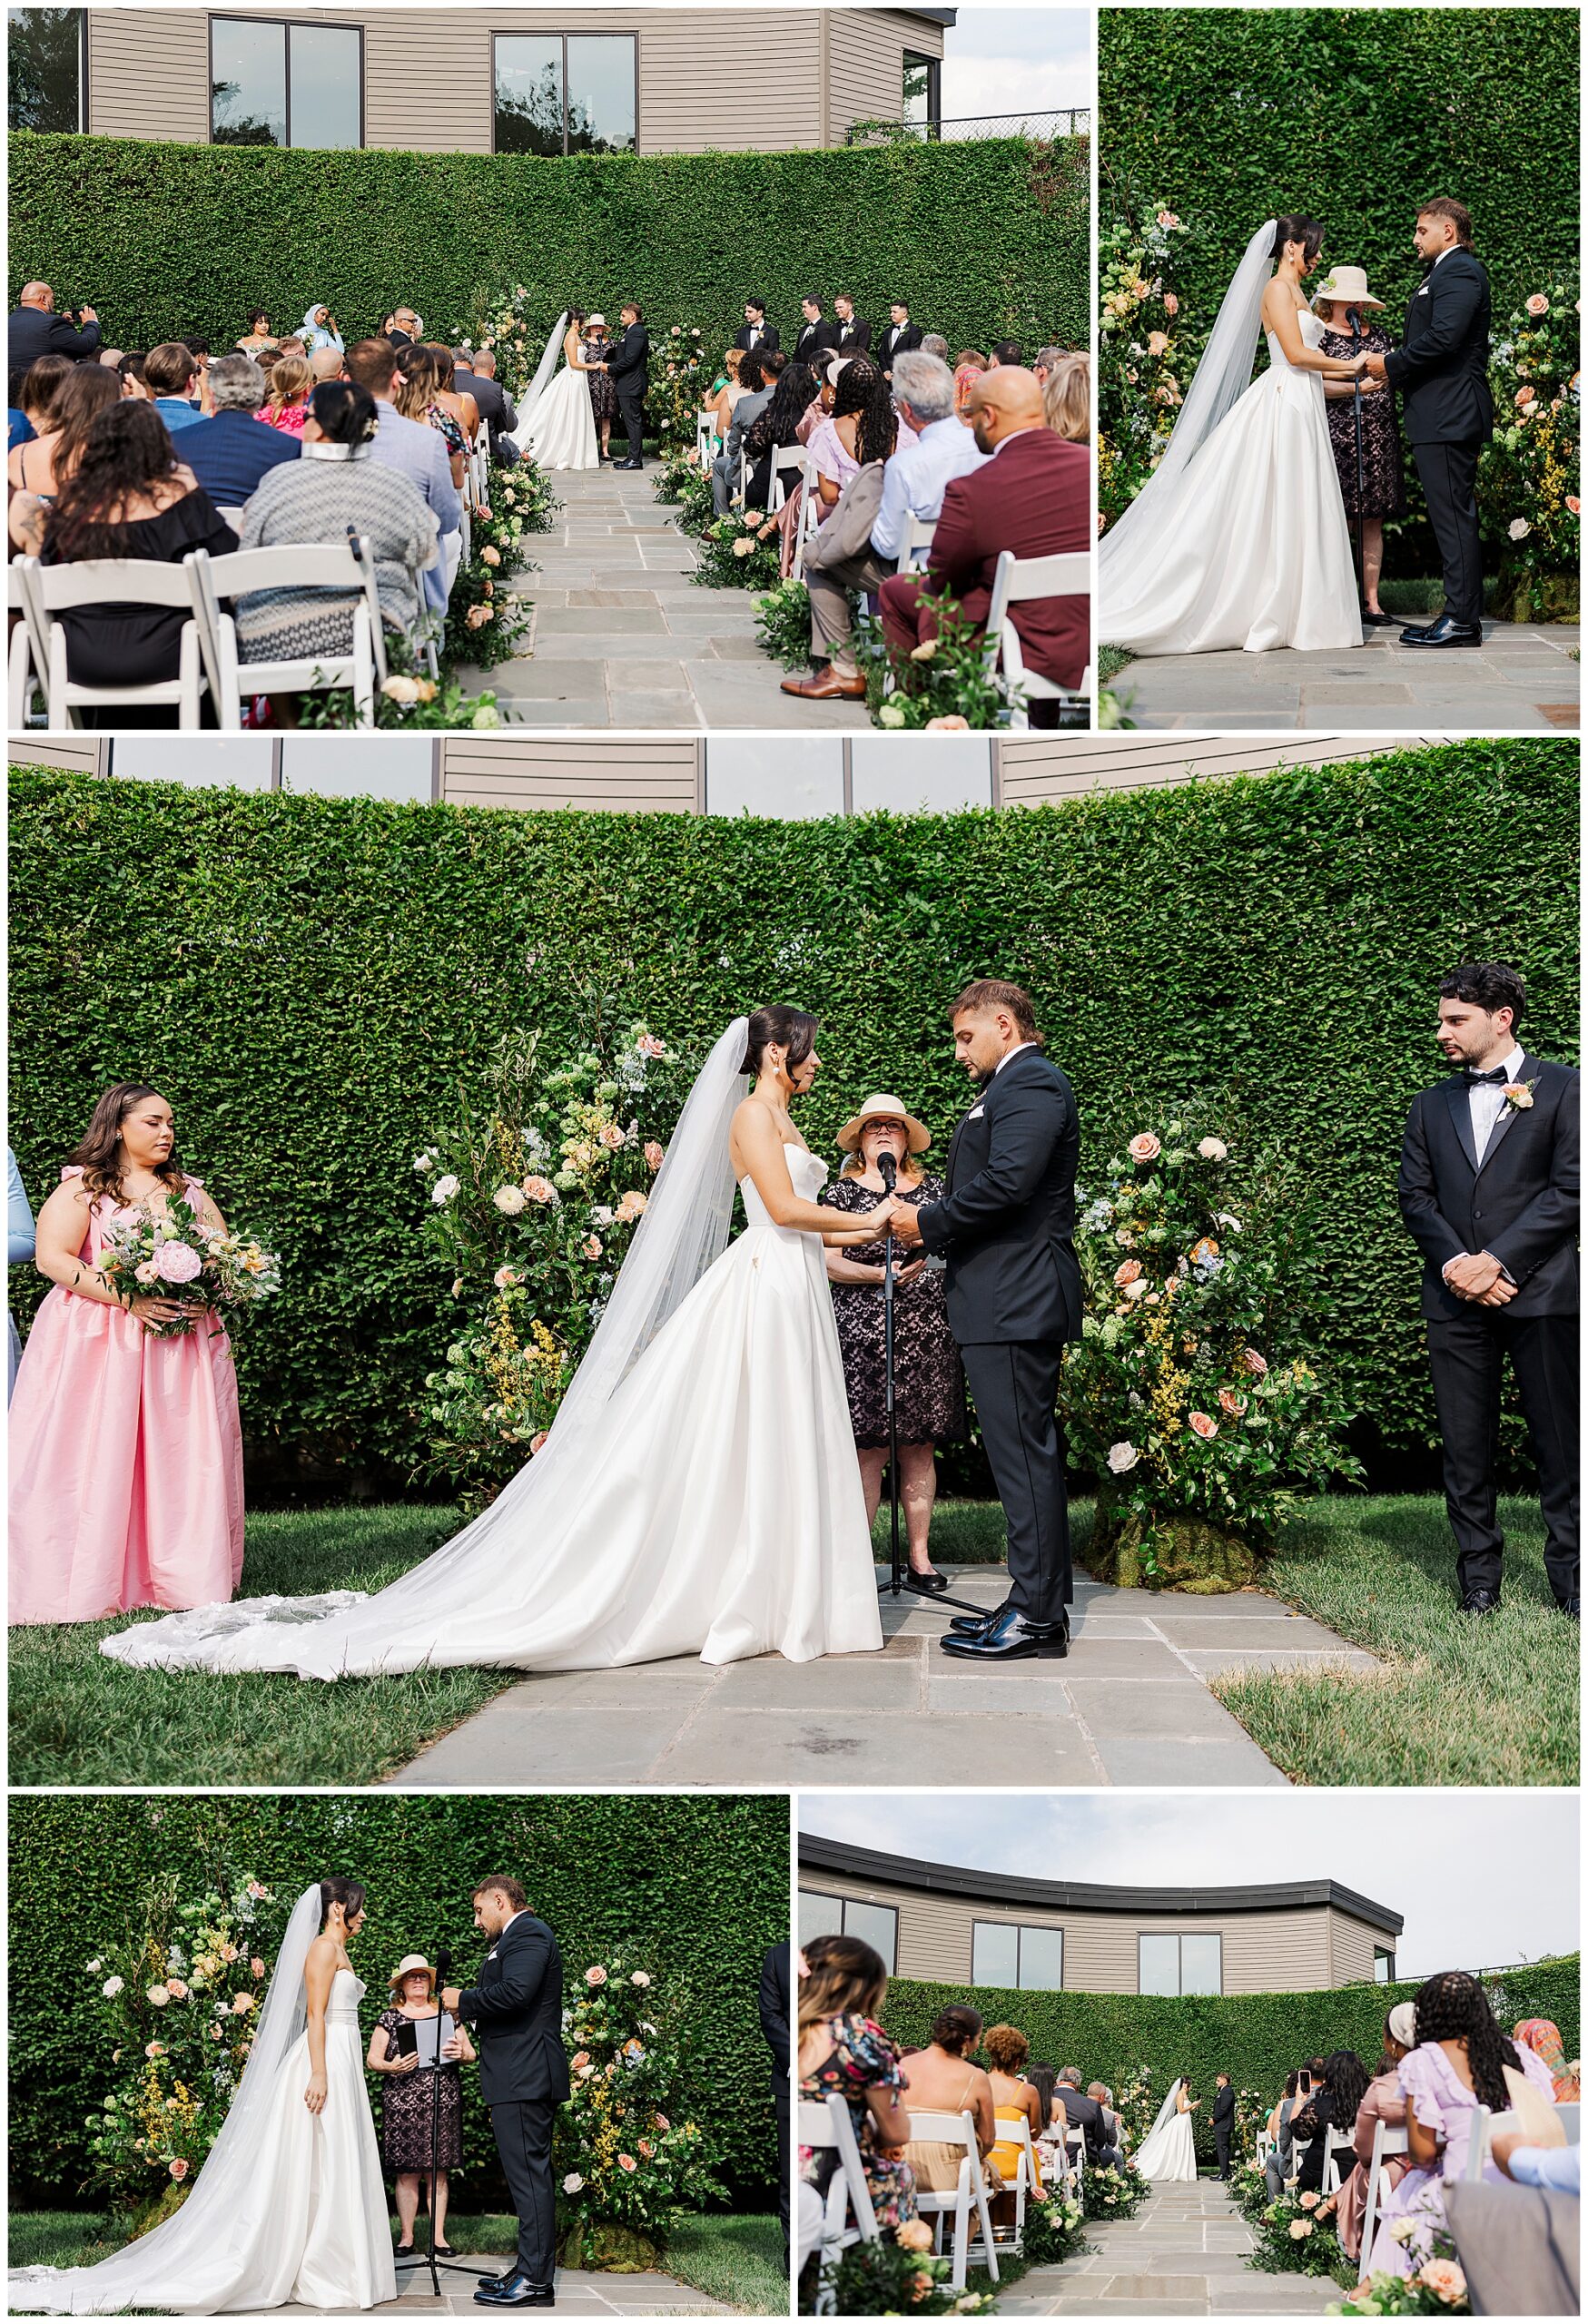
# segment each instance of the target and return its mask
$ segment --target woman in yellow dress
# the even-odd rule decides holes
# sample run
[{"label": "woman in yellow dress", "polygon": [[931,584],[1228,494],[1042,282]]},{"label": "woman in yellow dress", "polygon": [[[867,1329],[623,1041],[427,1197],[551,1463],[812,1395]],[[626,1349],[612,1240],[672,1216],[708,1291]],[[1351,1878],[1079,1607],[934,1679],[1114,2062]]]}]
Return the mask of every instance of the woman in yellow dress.
[{"label": "woman in yellow dress", "polygon": [[[1001,2024],[986,2029],[982,2046],[989,2063],[989,2078],[996,2122],[1018,2123],[1022,2118],[1029,2123],[1033,2143],[1046,2126],[1037,2089],[1021,2078],[1031,2051],[1028,2037],[1012,2026]],[[1017,2134],[1013,2138],[1001,2136],[988,2158],[1007,2190],[1014,2189],[1023,2146]],[[1015,2217],[1012,2191],[1000,2197],[995,2220],[1001,2224],[1005,2211],[1010,2221]]]}]

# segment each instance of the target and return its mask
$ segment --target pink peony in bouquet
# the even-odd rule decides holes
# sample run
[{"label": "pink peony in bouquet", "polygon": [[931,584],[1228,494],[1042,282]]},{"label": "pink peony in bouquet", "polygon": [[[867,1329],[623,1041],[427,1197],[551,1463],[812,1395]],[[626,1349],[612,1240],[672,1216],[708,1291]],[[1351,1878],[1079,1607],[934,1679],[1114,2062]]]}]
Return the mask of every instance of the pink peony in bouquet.
[{"label": "pink peony in bouquet", "polygon": [[254,1238],[237,1231],[212,1229],[187,1199],[174,1196],[162,1212],[140,1205],[117,1216],[106,1228],[99,1271],[124,1305],[149,1295],[177,1301],[189,1311],[181,1321],[144,1326],[158,1336],[177,1336],[188,1332],[201,1316],[251,1306],[280,1291],[281,1260]]}]

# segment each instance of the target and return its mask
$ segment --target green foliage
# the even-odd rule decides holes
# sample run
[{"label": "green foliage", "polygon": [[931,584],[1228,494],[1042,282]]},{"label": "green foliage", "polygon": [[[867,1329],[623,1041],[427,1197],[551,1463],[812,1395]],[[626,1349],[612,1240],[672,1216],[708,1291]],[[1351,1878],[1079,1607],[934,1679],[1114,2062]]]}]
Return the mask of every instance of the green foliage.
[{"label": "green foliage", "polygon": [[727,587],[762,591],[778,586],[780,576],[780,537],[777,518],[762,509],[735,509],[707,521],[699,533],[700,551],[698,566],[691,577],[695,585],[711,588]]},{"label": "green foliage", "polygon": [[812,637],[809,588],[804,582],[791,577],[779,583],[757,600],[756,625],[762,649],[787,671],[804,670],[809,662]]},{"label": "green foliage", "polygon": [[1109,522],[1114,521],[1145,484],[1164,451],[1205,342],[1206,331],[1182,312],[1177,264],[1188,233],[1183,221],[1156,197],[1139,202],[1118,193],[1111,217],[1100,222],[1098,431],[1099,508]]},{"label": "green foliage", "polygon": [[1484,537],[1499,549],[1502,608],[1514,619],[1574,618],[1581,538],[1580,503],[1580,277],[1573,269],[1565,278],[1535,286],[1526,304],[1512,312],[1494,352],[1490,376],[1496,412],[1496,436],[1479,462],[1478,499]]},{"label": "green foliage", "polygon": [[[94,2012],[73,2005],[85,1985],[84,1963],[135,1944],[147,1924],[150,1894],[170,1883],[190,1902],[246,1864],[281,1903],[330,1872],[350,1871],[369,1885],[369,1917],[355,1944],[354,1963],[370,1989],[362,2021],[370,2031],[390,1971],[405,1953],[450,1940],[465,1974],[478,1955],[469,1899],[473,1882],[491,1871],[513,1871],[559,1937],[570,2004],[586,1992],[585,1968],[618,1954],[646,1967],[693,2029],[679,2080],[680,2114],[702,2126],[705,2163],[742,2189],[763,2192],[776,2181],[770,2060],[758,2024],[757,1984],[764,1950],[787,1936],[788,1827],[783,1797],[550,1795],[524,1797],[284,1796],[34,1797],[14,1802],[9,1891],[11,2128],[14,2181],[74,2193],[91,2168],[86,2117],[106,2093],[104,2034]],[[475,2073],[464,2072],[467,2206],[499,2203],[504,2191]]]},{"label": "green foliage", "polygon": [[1128,2158],[1121,2166],[1090,2167],[1083,2174],[1082,2188],[1085,2215],[1088,2219],[1114,2220],[1129,2219],[1151,2192],[1150,2184]]},{"label": "green foliage", "polygon": [[[1075,2064],[1120,2094],[1122,2117],[1132,2129],[1131,2092],[1145,2078],[1139,2061],[1148,2056],[1160,2091],[1179,2073],[1204,2103],[1192,2117],[1199,2161],[1210,2164],[1216,2156],[1208,2109],[1217,2073],[1228,2071],[1236,2085],[1264,2093],[1271,2106],[1294,2063],[1342,2047],[1353,2048],[1370,2070],[1381,2056],[1384,2017],[1396,2002],[1415,1998],[1416,1984],[1357,1984],[1321,1991],[1187,1996],[976,1988],[895,1977],[889,1985],[883,2018],[889,2036],[901,2047],[925,2045],[935,2016],[948,2004],[970,2000],[988,2024],[1010,2023],[1027,2034],[1034,2056]],[[1578,2054],[1581,2024],[1580,1956],[1575,1954],[1519,1968],[1485,1981],[1505,2028],[1529,2014],[1551,2018],[1560,2028],[1567,2055]]]},{"label": "green foliage", "polygon": [[[403,1472],[423,1446],[422,1382],[451,1326],[450,1267],[429,1249],[413,1156],[438,1127],[479,1098],[501,1038],[532,1026],[558,1061],[584,1049],[587,990],[607,991],[689,1059],[747,1006],[790,998],[823,1014],[824,1072],[800,1120],[818,1153],[868,1088],[898,1088],[943,1146],[966,1101],[943,1011],[968,978],[995,971],[1023,982],[1080,1097],[1083,1178],[1105,1159],[1123,1114],[1207,1094],[1236,1110],[1254,1145],[1283,1143],[1309,1176],[1337,1311],[1331,1355],[1342,1389],[1372,1421],[1363,1446],[1407,1453],[1434,1433],[1416,1294],[1420,1265],[1396,1211],[1397,1147],[1412,1095],[1440,1073],[1432,1039],[1435,978],[1456,959],[1484,952],[1518,960],[1533,995],[1526,1039],[1544,1056],[1573,1057],[1577,1020],[1576,742],[1471,741],[1336,767],[1095,797],[1021,812],[793,821],[469,810],[143,784],[13,768],[10,791],[11,969],[12,1141],[36,1203],[113,1078],[148,1078],[173,1101],[183,1156],[227,1215],[246,1217],[302,1290],[259,1311],[239,1351],[243,1419],[258,1475],[369,1487]],[[13,1290],[29,1308],[43,1286],[18,1269]]]},{"label": "green foliage", "polygon": [[873,724],[886,731],[959,731],[1005,728],[1023,695],[998,672],[988,668],[984,630],[965,616],[959,601],[944,587],[928,598],[936,615],[935,631],[907,652],[895,652],[879,622],[856,632],[855,648],[860,668],[867,682],[867,700]]},{"label": "green foliage", "polygon": [[1356,2271],[1340,2245],[1333,2202],[1327,2202],[1315,2192],[1299,2194],[1290,2191],[1265,2205],[1252,2221],[1255,2239],[1250,2263],[1263,2273],[1297,2273],[1311,2277],[1338,2277],[1341,2281],[1355,2280]]},{"label": "green foliage", "polygon": [[[481,318],[503,282],[521,286],[541,344],[564,306],[611,296],[614,251],[628,270],[621,290],[639,300],[654,340],[677,321],[702,325],[713,358],[733,342],[747,283],[764,292],[772,318],[788,333],[812,281],[850,281],[862,315],[882,319],[895,298],[954,345],[1088,343],[1090,152],[1088,140],[932,142],[871,149],[542,159],[530,156],[200,146],[71,135],[24,136],[10,140],[10,290],[34,275],[94,293],[116,343],[139,347],[198,331],[229,344],[256,298],[273,312],[300,314],[330,263],[332,302],[349,340],[377,330],[401,283],[433,319]],[[291,235],[262,233],[261,221],[291,218]]]},{"label": "green foliage", "polygon": [[[1089,2211],[1058,2188],[1030,2191],[1025,2214],[1025,2230],[1021,2256],[1031,2268],[1056,2265],[1087,2249],[1083,2227]],[[1117,2203],[1113,2216],[1129,2216]]]},{"label": "green foliage", "polygon": [[[990,2311],[996,2304],[991,2294],[974,2291],[956,2294],[951,2283],[952,2260],[932,2257],[929,2250],[909,2249],[884,2231],[873,2240],[862,2240],[850,2246],[822,2272],[821,2292],[824,2313],[872,2318],[888,2315],[972,2315]],[[905,2222],[905,2234],[930,2241],[931,2230],[922,2221]]]}]

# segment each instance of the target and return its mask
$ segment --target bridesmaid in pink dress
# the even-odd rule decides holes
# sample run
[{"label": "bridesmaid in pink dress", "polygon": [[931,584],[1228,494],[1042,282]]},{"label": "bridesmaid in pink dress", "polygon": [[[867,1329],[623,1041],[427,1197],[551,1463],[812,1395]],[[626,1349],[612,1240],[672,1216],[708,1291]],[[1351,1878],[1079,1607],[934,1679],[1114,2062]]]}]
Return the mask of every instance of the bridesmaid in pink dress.
[{"label": "bridesmaid in pink dress", "polygon": [[23,1353],[10,1413],[10,1623],[33,1625],[94,1621],[140,1608],[188,1609],[231,1599],[242,1575],[244,1521],[242,1436],[231,1342],[212,1318],[168,1339],[144,1328],[183,1313],[169,1299],[145,1296],[123,1306],[97,1272],[105,1223],[120,1211],[183,1194],[210,1225],[224,1225],[213,1202],[177,1160],[172,1108],[149,1086],[120,1083],[102,1097],[86,1134],[37,1219],[36,1265],[56,1285],[44,1298]]}]

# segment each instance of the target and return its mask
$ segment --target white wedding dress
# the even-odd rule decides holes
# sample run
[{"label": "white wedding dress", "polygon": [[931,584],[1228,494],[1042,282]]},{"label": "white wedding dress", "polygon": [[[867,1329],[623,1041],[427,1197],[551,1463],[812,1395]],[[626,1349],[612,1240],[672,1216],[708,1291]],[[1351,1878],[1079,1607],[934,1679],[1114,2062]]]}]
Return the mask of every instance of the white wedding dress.
[{"label": "white wedding dress", "polygon": [[593,469],[599,466],[598,443],[587,372],[573,368],[565,345],[563,367],[530,398],[528,407],[512,440],[544,470]]},{"label": "white wedding dress", "polygon": [[182,2207],[159,2228],[94,2267],[64,2270],[39,2268],[13,2271],[8,2280],[8,2308],[72,2315],[105,2314],[131,2307],[145,2312],[202,2315],[271,2310],[290,2302],[332,2311],[365,2310],[397,2299],[388,2200],[367,2089],[358,2010],[367,1987],[348,1969],[334,1972],[324,2029],[328,2097],[319,2116],[303,2103],[311,2072],[302,1976],[304,1958],[321,1921],[318,1884],[298,1900],[248,2062],[226,2121]]},{"label": "white wedding dress", "polygon": [[[742,1187],[748,1229],[725,1249],[735,1185],[726,1157],[728,1126],[747,1086],[737,1068],[746,1034],[742,1019],[719,1040],[687,1103],[603,1319],[544,1447],[484,1512],[427,1562],[372,1599],[344,1592],[310,1600],[242,1600],[133,1626],[103,1641],[104,1652],[138,1665],[334,1678],[463,1665],[549,1670],[596,1669],[693,1654],[715,1665],[774,1650],[794,1661],[882,1648],[872,1545],[820,1236],[775,1226],[749,1179]],[[792,1146],[786,1156],[794,1194],[814,1200],[827,1173],[824,1161]]]},{"label": "white wedding dress", "polygon": [[[1099,638],[1144,657],[1231,650],[1355,648],[1364,644],[1351,537],[1329,440],[1322,374],[1291,366],[1272,332],[1267,333],[1270,369],[1250,379],[1273,224],[1261,229],[1227,300],[1159,468],[1099,546]],[[1313,312],[1297,310],[1302,340],[1316,350],[1325,327]],[[1251,262],[1259,247],[1264,262],[1259,278]],[[1218,411],[1233,386],[1238,399]]]},{"label": "white wedding dress", "polygon": [[1195,2181],[1198,2176],[1192,2114],[1178,2111],[1178,2099],[1182,2085],[1178,2080],[1172,2086],[1147,2138],[1133,2158],[1135,2166],[1151,2183]]}]

